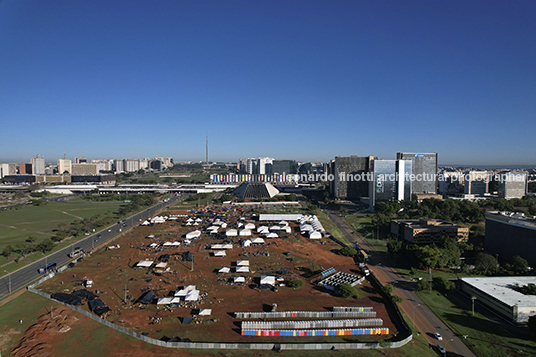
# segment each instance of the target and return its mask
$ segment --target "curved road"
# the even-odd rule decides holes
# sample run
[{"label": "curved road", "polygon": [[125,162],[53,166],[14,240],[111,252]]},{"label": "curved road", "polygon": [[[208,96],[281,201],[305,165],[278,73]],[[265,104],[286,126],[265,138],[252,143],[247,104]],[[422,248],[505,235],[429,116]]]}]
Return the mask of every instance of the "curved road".
[{"label": "curved road", "polygon": [[[408,324],[412,327],[415,326],[422,332],[431,346],[435,346],[440,343],[447,352],[448,356],[457,356],[472,357],[476,355],[441,321],[415,293],[415,283],[402,278],[389,267],[382,264],[380,254],[371,248],[361,236],[356,232],[343,220],[324,206],[323,209],[331,220],[346,238],[349,242],[358,244],[360,248],[366,251],[369,256],[369,262],[367,266],[376,277],[384,284],[393,284],[395,288],[395,293],[404,299],[400,305],[410,320]],[[438,341],[433,335],[434,331],[440,333],[443,338],[443,341]]]},{"label": "curved road", "polygon": [[189,196],[186,194],[182,194],[171,197],[167,202],[163,202],[151,207],[128,218],[124,221],[117,223],[76,242],[69,246],[59,251],[55,252],[40,260],[23,267],[5,276],[0,279],[0,300],[13,292],[28,285],[44,275],[38,273],[38,269],[50,263],[56,263],[58,268],[72,260],[68,255],[74,251],[75,247],[80,247],[86,252],[107,241],[110,240],[120,233],[132,227],[136,226],[142,221],[154,215],[164,208],[175,203],[184,197]]}]

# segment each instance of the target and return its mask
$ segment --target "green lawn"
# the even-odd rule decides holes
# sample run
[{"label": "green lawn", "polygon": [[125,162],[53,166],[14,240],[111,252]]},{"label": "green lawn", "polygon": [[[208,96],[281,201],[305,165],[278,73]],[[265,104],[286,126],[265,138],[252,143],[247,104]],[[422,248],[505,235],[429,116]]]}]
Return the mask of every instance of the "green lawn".
[{"label": "green lawn", "polygon": [[327,217],[326,213],[320,210],[320,209],[316,209],[314,213],[316,214],[323,226],[325,230],[329,233],[334,237],[342,242],[347,245],[349,245],[348,241],[339,230],[331,220]]},{"label": "green lawn", "polygon": [[514,336],[507,331],[503,329],[500,325],[490,321],[485,317],[477,313],[472,317],[470,309],[461,308],[456,304],[456,300],[450,299],[435,291],[431,293],[419,293],[420,298],[459,336],[468,336],[465,341],[477,356],[534,356],[536,353],[536,343],[534,339],[528,340]]}]

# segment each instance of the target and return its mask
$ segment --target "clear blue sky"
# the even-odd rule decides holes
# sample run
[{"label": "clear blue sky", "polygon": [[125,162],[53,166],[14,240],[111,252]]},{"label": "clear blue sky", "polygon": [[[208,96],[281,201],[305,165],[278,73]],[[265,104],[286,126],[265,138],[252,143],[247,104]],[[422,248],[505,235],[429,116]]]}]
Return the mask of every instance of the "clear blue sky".
[{"label": "clear blue sky", "polygon": [[439,153],[439,164],[536,164],[536,1],[452,1],[379,1],[375,0],[331,1],[200,1],[0,0],[0,162],[25,162],[39,153],[50,163],[66,153],[68,158],[85,155],[89,159],[171,156],[178,160],[205,160],[205,132],[209,132],[210,160],[229,161],[259,156],[310,161],[326,161],[337,155],[373,155],[392,160],[398,151]]}]

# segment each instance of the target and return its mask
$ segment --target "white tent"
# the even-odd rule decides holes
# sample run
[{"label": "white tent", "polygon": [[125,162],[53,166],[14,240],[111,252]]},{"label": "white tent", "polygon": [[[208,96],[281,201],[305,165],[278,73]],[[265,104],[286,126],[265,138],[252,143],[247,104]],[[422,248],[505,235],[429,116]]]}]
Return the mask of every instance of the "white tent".
[{"label": "white tent", "polygon": [[282,229],[283,230],[287,233],[291,233],[291,227],[289,226],[286,226],[282,227]]},{"label": "white tent", "polygon": [[260,226],[257,228],[257,232],[261,233],[261,231],[265,229],[267,230],[270,229],[266,226]]},{"label": "white tent", "polygon": [[181,242],[177,241],[176,241],[171,244],[174,246],[180,246],[181,244]]},{"label": "white tent", "polygon": [[237,267],[236,268],[236,273],[249,273],[249,266],[239,266]]},{"label": "white tent", "polygon": [[218,226],[214,225],[213,225],[209,227],[208,226],[207,231],[215,230],[218,230],[219,228]]},{"label": "white tent", "polygon": [[309,234],[309,238],[312,239],[320,239],[322,238],[322,234],[320,232],[316,231],[310,231]]},{"label": "white tent", "polygon": [[155,268],[158,269],[162,269],[166,268],[168,263],[164,262],[159,262],[161,263],[156,264]]},{"label": "white tent", "polygon": [[227,223],[223,223],[221,226],[221,228],[227,228]]},{"label": "white tent", "polygon": [[159,298],[157,302],[157,305],[169,305],[171,303],[172,297],[165,297],[163,298]]},{"label": "white tent", "polygon": [[186,226],[191,226],[192,224],[193,223],[190,222],[186,223]]},{"label": "white tent", "polygon": [[215,257],[224,257],[226,256],[226,252],[224,251],[215,251],[214,254]]},{"label": "white tent", "polygon": [[194,221],[200,223],[200,222],[204,221],[200,218],[198,218]]},{"label": "white tent", "polygon": [[249,260],[240,260],[238,261],[237,262],[237,266],[249,266],[250,264],[249,265]]},{"label": "white tent", "polygon": [[230,229],[226,231],[226,236],[236,236],[238,235],[238,231],[235,229]]},{"label": "white tent", "polygon": [[239,235],[242,236],[251,236],[252,234],[250,229],[242,229],[244,230],[240,230]]},{"label": "white tent", "polygon": [[275,285],[275,277],[273,276],[262,276],[260,280],[260,284],[262,285],[266,284],[271,285]]},{"label": "white tent", "polygon": [[228,273],[230,272],[230,268],[226,267],[223,267],[219,269],[218,272],[219,273]]},{"label": "white tent", "polygon": [[211,244],[211,249],[215,250],[228,249],[232,249],[233,247],[233,245],[231,244],[213,244],[212,246]]},{"label": "white tent", "polygon": [[186,234],[186,238],[189,239],[193,239],[197,238],[201,236],[201,231],[197,230],[190,232]]},{"label": "white tent", "polygon": [[199,297],[199,290],[192,290],[188,292],[188,293],[185,297],[185,301],[197,301]]},{"label": "white tent", "polygon": [[196,286],[194,285],[191,285],[187,286],[182,288],[184,289],[178,290],[176,291],[174,295],[176,297],[186,296],[190,291],[196,291]]},{"label": "white tent", "polygon": [[279,222],[278,225],[283,226],[288,226],[289,223],[286,221],[283,220]]},{"label": "white tent", "polygon": [[162,245],[165,247],[169,247],[173,245],[173,243],[171,242],[166,242]]},{"label": "white tent", "polygon": [[281,230],[281,227],[279,226],[272,226],[268,229],[270,229],[270,231]]},{"label": "white tent", "polygon": [[274,232],[268,234],[267,233],[266,238],[278,238],[278,234]]},{"label": "white tent", "polygon": [[244,241],[243,240],[242,245],[243,247],[247,247],[251,246],[251,242],[252,244],[251,240],[248,239]]},{"label": "white tent", "polygon": [[191,218],[190,218],[186,221],[190,223],[191,223],[195,221]]},{"label": "white tent", "polygon": [[135,266],[140,267],[150,267],[153,263],[153,261],[147,260],[143,260],[145,261],[141,261]]},{"label": "white tent", "polygon": [[156,243],[151,243],[149,246],[149,247],[154,248],[158,246],[158,244]]},{"label": "white tent", "polygon": [[213,224],[213,225],[217,226],[221,226],[224,222],[219,220],[220,219],[218,219],[214,221]]},{"label": "white tent", "polygon": [[235,277],[234,279],[234,283],[245,283],[245,277]]},{"label": "white tent", "polygon": [[210,316],[212,311],[212,309],[200,309],[199,312],[198,316]]},{"label": "white tent", "polygon": [[253,239],[252,239],[251,243],[256,244],[264,244],[265,242],[263,238],[255,238]]},{"label": "white tent", "polygon": [[267,228],[265,228],[258,232],[260,234],[269,234],[270,232],[269,228],[265,227]]},{"label": "white tent", "polygon": [[248,223],[243,227],[246,229],[252,230],[255,229],[255,225],[252,223]]}]

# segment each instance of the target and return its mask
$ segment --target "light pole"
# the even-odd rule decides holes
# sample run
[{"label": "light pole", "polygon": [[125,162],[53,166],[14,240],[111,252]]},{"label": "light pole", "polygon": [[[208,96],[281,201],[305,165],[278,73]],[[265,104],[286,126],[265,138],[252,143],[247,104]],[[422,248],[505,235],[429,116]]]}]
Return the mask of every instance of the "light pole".
[{"label": "light pole", "polygon": [[472,316],[474,316],[474,300],[478,299],[474,296],[471,296],[472,304]]},{"label": "light pole", "polygon": [[413,314],[413,318],[412,323],[413,321],[413,327],[415,327],[415,321],[414,323],[415,319],[415,311],[417,306],[420,306],[420,304],[416,304],[418,305],[414,305]]},{"label": "light pole", "polygon": [[3,271],[7,273],[8,277],[8,291],[10,295],[11,293],[11,278],[10,273],[7,272],[7,270],[5,270]]}]

